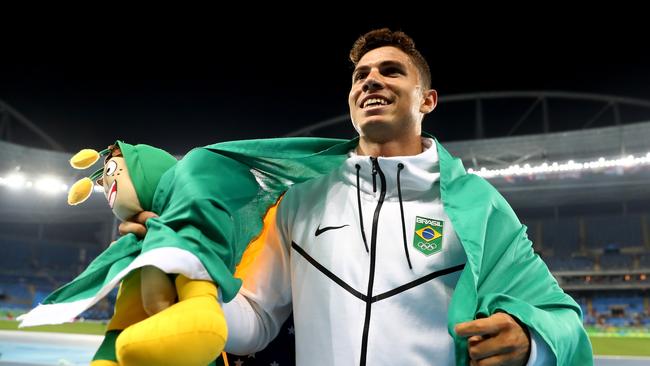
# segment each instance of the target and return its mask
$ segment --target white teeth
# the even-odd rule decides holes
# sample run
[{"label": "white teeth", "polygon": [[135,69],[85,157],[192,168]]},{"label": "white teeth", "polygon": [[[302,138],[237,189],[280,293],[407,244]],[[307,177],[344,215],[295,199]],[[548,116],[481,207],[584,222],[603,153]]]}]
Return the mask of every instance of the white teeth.
[{"label": "white teeth", "polygon": [[383,105],[387,105],[388,103],[388,101],[382,98],[370,98],[364,102],[362,108],[366,108],[367,106],[376,104]]}]

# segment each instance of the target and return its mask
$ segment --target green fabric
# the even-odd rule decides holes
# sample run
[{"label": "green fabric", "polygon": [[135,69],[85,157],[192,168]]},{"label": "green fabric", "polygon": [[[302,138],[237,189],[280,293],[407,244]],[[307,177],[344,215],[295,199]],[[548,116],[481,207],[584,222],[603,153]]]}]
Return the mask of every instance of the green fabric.
[{"label": "green fabric", "polygon": [[148,231],[142,245],[143,252],[160,247],[178,246],[191,251],[200,259],[219,287],[224,301],[228,302],[235,296],[241,285],[241,280],[232,276],[248,244],[260,233],[263,224],[261,220],[268,209],[290,185],[318,176],[330,171],[342,163],[348,151],[355,146],[356,142],[328,139],[294,138],[290,139],[252,140],[221,143],[193,150],[163,177],[153,203],[153,211],[162,213],[159,218],[151,219],[147,222]]},{"label": "green fabric", "polygon": [[543,338],[555,354],[558,365],[593,365],[591,345],[582,324],[580,307],[574,300],[563,292],[541,259],[534,253],[531,242],[526,235],[526,227],[522,225],[505,199],[485,180],[473,174],[467,174],[460,160],[453,157],[438,143],[441,176],[440,187],[443,204],[467,255],[467,264],[457,284],[449,306],[448,329],[455,341],[457,365],[469,364],[466,339],[456,335],[453,329],[456,324],[503,311],[516,317]]},{"label": "green fabric", "polygon": [[132,234],[127,234],[116,241],[96,258],[90,264],[79,276],[72,281],[54,291],[43,300],[42,304],[49,304],[69,302],[85,299],[92,297],[103,287],[109,283],[115,276],[129,265],[137,256],[140,252],[140,247],[138,239]]},{"label": "green fabric", "polygon": [[[92,297],[140,254],[161,247],[176,247],[190,251],[199,258],[221,290],[222,298],[226,303],[236,296],[242,281],[233,277],[234,270],[248,244],[261,231],[263,216],[268,209],[290,185],[321,175],[337,167],[346,158],[346,153],[356,145],[356,140],[348,141],[332,139],[305,138],[250,140],[221,143],[195,149],[190,152],[162,176],[153,197],[152,210],[160,216],[147,221],[148,232],[144,240],[138,241],[133,234],[122,237],[109,247],[90,264],[88,268],[72,281],[46,297],[42,304],[64,303]],[[128,144],[121,144],[131,156]]]},{"label": "green fabric", "polygon": [[[263,214],[290,185],[327,173],[341,164],[358,141],[305,138],[226,142],[195,149],[162,176],[153,198],[152,207],[161,217],[148,221],[148,233],[142,243],[121,244],[122,239],[107,249],[77,280],[89,287],[94,279],[97,291],[104,275],[109,276],[137,255],[141,247],[142,253],[155,248],[174,246],[189,250],[199,258],[221,290],[224,302],[230,301],[239,289],[241,282],[232,275],[247,245],[261,231]],[[449,309],[449,332],[454,338],[458,365],[468,365],[466,340],[455,335],[452,328],[458,323],[504,311],[513,315],[539,334],[551,346],[559,365],[592,365],[591,346],[581,323],[580,307],[561,290],[540,258],[535,255],[522,225],[508,204],[492,186],[480,177],[467,174],[460,161],[454,158],[437,143],[440,160],[440,189],[445,208],[465,250],[468,260],[455,289]],[[54,302],[67,301],[66,296],[47,299]],[[86,294],[92,290],[75,286]],[[88,273],[92,266],[97,273]],[[68,288],[69,296],[75,292]]]},{"label": "green fabric", "polygon": [[147,211],[151,211],[153,198],[160,179],[165,172],[177,162],[176,158],[164,150],[144,144],[133,145],[120,141],[115,142],[120,148],[127,165],[130,175],[132,181],[142,208]]},{"label": "green fabric", "polygon": [[105,360],[110,361],[117,362],[116,352],[115,345],[117,338],[122,331],[123,330],[110,330],[112,331],[107,331],[101,344],[92,359],[92,361],[99,360]]}]

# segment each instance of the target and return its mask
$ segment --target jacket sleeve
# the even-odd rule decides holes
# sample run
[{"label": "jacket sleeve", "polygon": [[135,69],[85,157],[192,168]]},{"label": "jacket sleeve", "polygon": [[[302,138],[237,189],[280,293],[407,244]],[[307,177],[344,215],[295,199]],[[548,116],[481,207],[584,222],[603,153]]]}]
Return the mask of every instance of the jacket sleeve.
[{"label": "jacket sleeve", "polygon": [[547,344],[540,337],[535,331],[531,329],[530,331],[531,339],[530,347],[531,347],[528,361],[526,366],[551,366],[557,364],[553,353]]},{"label": "jacket sleeve", "polygon": [[270,210],[264,221],[265,225],[261,234],[251,245],[244,256],[235,276],[241,276],[243,285],[233,301],[223,304],[224,311],[229,330],[229,335],[225,348],[227,352],[240,355],[245,355],[263,350],[277,335],[291,312],[290,260],[289,255],[290,241],[283,227],[282,210],[282,205],[279,205],[277,217],[274,208]]}]

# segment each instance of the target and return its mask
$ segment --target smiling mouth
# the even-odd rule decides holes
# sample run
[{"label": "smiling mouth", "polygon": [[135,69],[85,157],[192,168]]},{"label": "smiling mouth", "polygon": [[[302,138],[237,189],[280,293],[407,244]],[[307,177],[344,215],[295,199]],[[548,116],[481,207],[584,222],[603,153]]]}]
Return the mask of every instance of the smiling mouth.
[{"label": "smiling mouth", "polygon": [[362,109],[367,109],[381,107],[391,104],[391,102],[384,98],[374,97],[376,98],[370,98],[363,102],[362,107]]},{"label": "smiling mouth", "polygon": [[113,208],[117,193],[117,181],[115,180],[111,185],[108,197],[108,202],[111,209],[113,209]]}]

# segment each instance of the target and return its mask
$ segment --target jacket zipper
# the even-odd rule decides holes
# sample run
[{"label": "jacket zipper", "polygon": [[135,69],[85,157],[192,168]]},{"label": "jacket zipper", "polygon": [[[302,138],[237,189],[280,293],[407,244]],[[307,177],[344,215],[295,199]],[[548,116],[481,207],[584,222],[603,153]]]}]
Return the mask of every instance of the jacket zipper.
[{"label": "jacket zipper", "polygon": [[376,174],[379,174],[381,185],[380,197],[375,210],[373,218],[370,253],[370,264],[368,285],[365,316],[362,340],[362,345],[360,359],[360,366],[366,366],[370,318],[372,301],[375,270],[376,248],[379,215],[386,193],[386,182],[385,177],[378,164],[377,158],[370,157],[372,163],[373,183],[374,183]]}]

